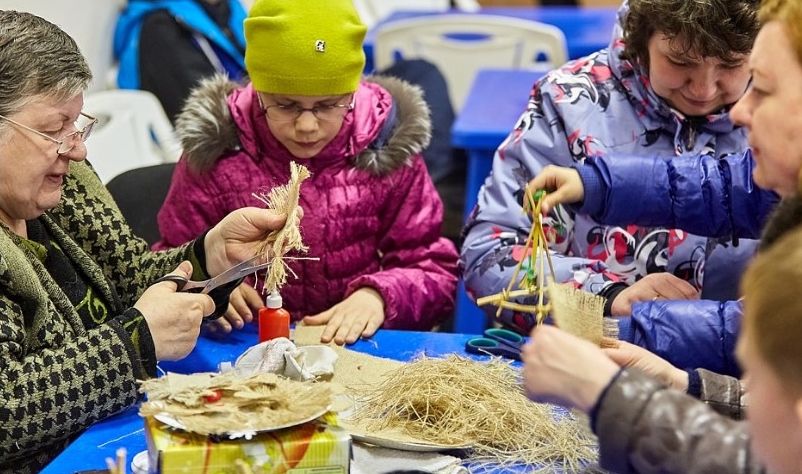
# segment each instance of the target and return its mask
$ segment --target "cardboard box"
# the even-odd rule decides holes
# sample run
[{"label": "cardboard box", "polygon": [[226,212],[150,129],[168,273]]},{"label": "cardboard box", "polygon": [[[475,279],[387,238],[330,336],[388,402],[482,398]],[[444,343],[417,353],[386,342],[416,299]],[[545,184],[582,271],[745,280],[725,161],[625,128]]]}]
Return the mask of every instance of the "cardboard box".
[{"label": "cardboard box", "polygon": [[345,430],[337,425],[336,414],[330,413],[316,420],[286,429],[258,434],[250,439],[223,440],[217,441],[212,437],[176,430],[151,417],[145,418],[145,428],[149,457],[150,474],[206,473],[211,474],[236,474],[236,460],[241,459],[251,466],[254,472],[268,474],[348,474],[350,465],[351,437]]}]

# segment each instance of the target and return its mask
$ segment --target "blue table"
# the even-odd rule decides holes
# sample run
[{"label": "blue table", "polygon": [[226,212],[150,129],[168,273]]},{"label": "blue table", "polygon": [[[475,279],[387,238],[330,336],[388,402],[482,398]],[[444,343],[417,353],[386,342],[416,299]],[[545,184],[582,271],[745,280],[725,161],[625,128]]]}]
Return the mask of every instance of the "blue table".
[{"label": "blue table", "polygon": [[[473,15],[482,14],[508,16],[545,23],[559,27],[565,33],[569,59],[575,59],[588,55],[609,45],[618,7],[610,7],[534,6],[532,7],[485,7],[476,12],[467,12],[455,10],[448,14],[454,14]],[[391,14],[368,30],[363,46],[367,61],[365,72],[373,72],[373,47],[375,40],[375,30],[384,24],[403,19],[426,15],[436,15],[444,13],[436,11],[398,11]]]},{"label": "blue table", "polygon": [[[452,130],[452,146],[466,150],[467,156],[465,202],[464,215],[467,217],[476,204],[478,192],[491,170],[494,155],[497,148],[509,134],[524,111],[533,85],[546,71],[505,70],[487,69],[478,72],[464,106],[456,118]],[[455,332],[478,334],[483,331],[487,323],[485,315],[468,297],[460,280],[457,297],[454,327]]]},{"label": "blue table", "polygon": [[[147,449],[143,427],[143,421],[137,412],[138,408],[134,407],[92,426],[42,471],[41,474],[71,474],[77,471],[91,469],[105,469],[107,457],[114,458],[117,449],[123,446],[127,449],[129,462],[136,453]],[[468,355],[464,350],[465,342],[472,336],[462,334],[381,330],[370,340],[360,340],[350,348],[366,354],[403,361],[407,361],[422,353],[431,356],[437,356],[454,353],[482,360],[488,357]],[[256,325],[247,325],[244,330],[216,339],[201,337],[196,347],[188,357],[178,362],[161,362],[159,366],[161,370],[182,373],[216,371],[220,362],[234,362],[238,356],[257,341]]]}]

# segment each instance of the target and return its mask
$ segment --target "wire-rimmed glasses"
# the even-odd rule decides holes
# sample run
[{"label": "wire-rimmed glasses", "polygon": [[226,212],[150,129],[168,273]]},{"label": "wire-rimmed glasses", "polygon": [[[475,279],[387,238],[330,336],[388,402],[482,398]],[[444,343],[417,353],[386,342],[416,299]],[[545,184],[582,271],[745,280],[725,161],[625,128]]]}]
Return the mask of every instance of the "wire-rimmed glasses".
[{"label": "wire-rimmed glasses", "polygon": [[45,139],[58,145],[57,154],[61,155],[70,152],[79,141],[86,141],[90,135],[93,128],[98,121],[98,119],[83,112],[80,112],[81,117],[90,121],[81,127],[76,120],[76,126],[77,130],[66,135],[59,139],[54,138],[44,133],[22,124],[0,114],[0,118],[31,132],[36,134]]},{"label": "wire-rimmed glasses", "polygon": [[354,96],[352,95],[348,104],[323,105],[310,108],[305,108],[296,104],[290,105],[284,105],[276,104],[265,107],[259,95],[259,101],[261,108],[268,120],[279,122],[295,121],[305,112],[311,112],[318,120],[329,122],[336,122],[342,120],[348,111],[352,110],[354,106]]}]

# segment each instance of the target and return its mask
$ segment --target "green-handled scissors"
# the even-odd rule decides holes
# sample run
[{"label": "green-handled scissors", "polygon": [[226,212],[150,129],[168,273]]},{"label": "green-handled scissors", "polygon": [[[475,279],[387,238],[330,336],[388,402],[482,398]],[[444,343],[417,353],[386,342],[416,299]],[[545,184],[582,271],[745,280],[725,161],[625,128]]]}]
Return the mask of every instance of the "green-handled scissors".
[{"label": "green-handled scissors", "polygon": [[480,355],[494,355],[508,358],[520,361],[522,348],[526,341],[524,337],[519,334],[507,329],[499,328],[492,328],[484,331],[483,336],[469,339],[466,343],[465,348],[467,352]]},{"label": "green-handled scissors", "polygon": [[176,283],[178,286],[177,291],[193,292],[205,294],[222,285],[229,283],[233,281],[242,279],[248,275],[260,270],[270,267],[270,262],[262,263],[257,263],[261,258],[261,256],[254,256],[234,266],[214,277],[203,281],[193,281],[177,275],[166,275],[161,277],[154,281],[154,283],[169,281]]}]

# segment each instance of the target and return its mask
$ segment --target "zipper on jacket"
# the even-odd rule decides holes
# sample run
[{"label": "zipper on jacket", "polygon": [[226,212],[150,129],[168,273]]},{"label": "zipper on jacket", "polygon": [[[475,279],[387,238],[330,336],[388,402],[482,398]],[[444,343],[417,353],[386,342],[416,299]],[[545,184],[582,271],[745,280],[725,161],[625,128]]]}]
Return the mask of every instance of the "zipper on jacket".
[{"label": "zipper on jacket", "polygon": [[698,134],[695,124],[691,121],[687,120],[682,120],[683,127],[687,130],[686,134],[685,143],[685,151],[691,151],[694,149]]}]

